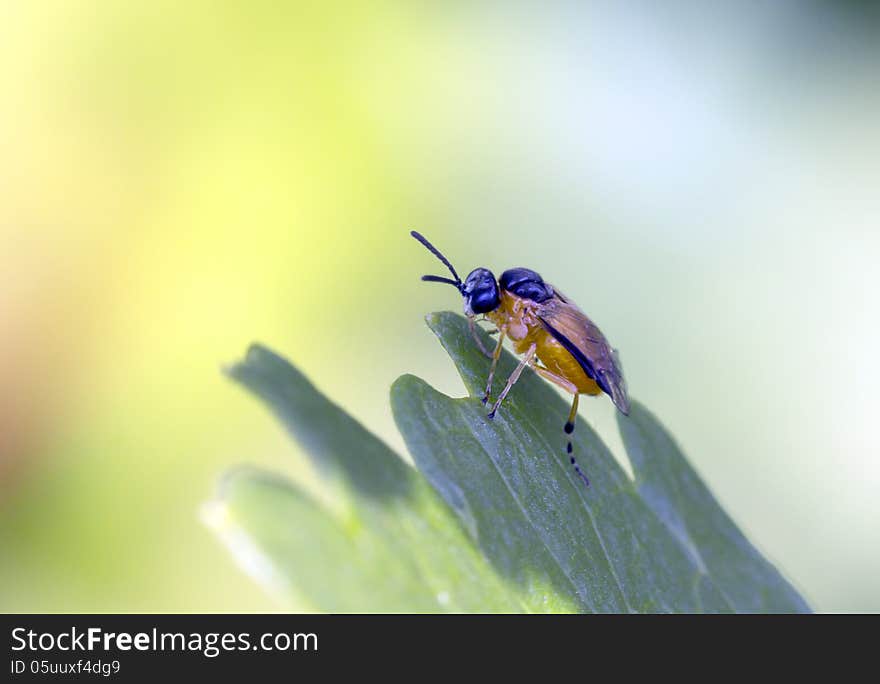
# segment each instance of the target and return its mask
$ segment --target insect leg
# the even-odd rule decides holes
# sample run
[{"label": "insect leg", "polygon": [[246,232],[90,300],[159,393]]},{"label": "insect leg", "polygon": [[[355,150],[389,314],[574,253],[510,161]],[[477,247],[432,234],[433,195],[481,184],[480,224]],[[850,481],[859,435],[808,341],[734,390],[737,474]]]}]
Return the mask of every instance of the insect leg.
[{"label": "insect leg", "polygon": [[[490,419],[494,418],[496,412],[499,407],[509,392],[520,376],[524,368],[531,363],[536,351],[536,345],[533,343],[528,350],[516,368],[511,374],[504,388],[488,414]],[[499,349],[501,340],[499,338]]]},{"label": "insect leg", "polygon": [[502,345],[506,334],[506,326],[499,329],[499,335],[494,352],[491,356],[492,362],[489,373],[486,388],[481,403],[486,404],[489,398],[498,361],[500,357],[502,349]]},{"label": "insect leg", "polygon": [[588,488],[590,483],[587,477],[580,468],[573,454],[573,445],[570,436],[574,431],[579,401],[579,393],[576,386],[566,379],[553,373],[548,369],[535,365],[532,366],[536,372],[543,377],[573,394],[573,400],[571,409],[566,424],[565,422],[564,431],[569,437],[566,448],[566,452],[575,471]]},{"label": "insect leg", "polygon": [[493,358],[493,356],[490,352],[486,350],[478,334],[477,333],[475,321],[475,316],[471,315],[472,316],[468,316],[468,323],[471,334],[480,350],[485,356],[489,358]]}]

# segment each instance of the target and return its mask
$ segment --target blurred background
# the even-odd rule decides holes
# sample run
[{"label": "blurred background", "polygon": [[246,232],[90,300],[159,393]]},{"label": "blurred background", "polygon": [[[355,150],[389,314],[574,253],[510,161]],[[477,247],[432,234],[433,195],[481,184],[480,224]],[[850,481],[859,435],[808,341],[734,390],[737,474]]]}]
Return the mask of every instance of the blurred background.
[{"label": "blurred background", "polygon": [[[463,393],[454,369],[422,321],[427,311],[461,308],[454,291],[417,281],[438,263],[406,234],[416,227],[447,253],[459,270],[530,266],[577,300],[621,351],[631,391],[665,422],[734,519],[819,611],[880,611],[880,357],[876,352],[880,331],[880,15],[872,2],[713,3],[439,3],[105,2],[0,3],[0,611],[216,611],[278,608],[236,566],[198,517],[221,472],[233,464],[250,461],[305,478],[303,461],[267,411],[221,376],[221,368],[259,339],[293,360],[318,386],[403,453],[389,410],[388,387],[399,374],[412,371],[450,394]],[[586,401],[580,411],[620,451],[610,401]]]}]

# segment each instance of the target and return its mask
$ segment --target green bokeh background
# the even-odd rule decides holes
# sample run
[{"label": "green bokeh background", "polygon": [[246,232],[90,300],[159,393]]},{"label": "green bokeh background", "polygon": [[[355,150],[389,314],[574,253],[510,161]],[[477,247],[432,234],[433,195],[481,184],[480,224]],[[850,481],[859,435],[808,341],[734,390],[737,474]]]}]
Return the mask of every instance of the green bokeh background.
[{"label": "green bokeh background", "polygon": [[[4,3],[0,9],[0,532],[0,611],[210,611],[278,608],[236,566],[198,518],[219,474],[230,465],[253,461],[309,482],[312,477],[269,414],[222,377],[220,369],[259,339],[292,359],[327,393],[403,453],[390,414],[386,391],[398,374],[412,371],[449,393],[463,392],[450,364],[422,322],[426,311],[461,307],[453,290],[417,281],[439,267],[406,233],[418,227],[463,270],[532,266],[578,301],[620,349],[632,392],[663,418],[734,518],[819,610],[880,610],[880,438],[878,432],[880,245],[880,31],[871,3],[786,3],[709,9],[704,3],[351,3],[79,2]],[[620,453],[610,402],[590,399],[580,410]]]}]

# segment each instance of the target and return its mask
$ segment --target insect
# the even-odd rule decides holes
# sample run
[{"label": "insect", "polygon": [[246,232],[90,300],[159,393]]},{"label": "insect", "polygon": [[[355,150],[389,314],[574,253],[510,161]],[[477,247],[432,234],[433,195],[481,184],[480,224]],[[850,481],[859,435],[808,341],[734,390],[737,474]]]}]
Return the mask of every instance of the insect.
[{"label": "insect", "polygon": [[[410,233],[449,269],[454,278],[432,275],[421,276],[423,281],[446,283],[458,289],[464,299],[464,311],[473,337],[481,351],[492,360],[482,401],[485,406],[489,402],[495,372],[505,338],[510,338],[516,353],[523,356],[489,410],[488,417],[492,419],[526,366],[574,396],[571,408],[563,430],[568,437],[566,452],[578,476],[589,486],[589,480],[574,458],[571,437],[574,430],[580,394],[595,395],[605,392],[623,414],[629,415],[629,404],[626,386],[618,356],[597,326],[568,298],[534,271],[526,268],[515,268],[504,271],[498,280],[487,268],[476,268],[462,281],[448,259],[416,230]],[[481,316],[496,326],[498,338],[493,352],[488,352],[476,332],[476,316]]]}]

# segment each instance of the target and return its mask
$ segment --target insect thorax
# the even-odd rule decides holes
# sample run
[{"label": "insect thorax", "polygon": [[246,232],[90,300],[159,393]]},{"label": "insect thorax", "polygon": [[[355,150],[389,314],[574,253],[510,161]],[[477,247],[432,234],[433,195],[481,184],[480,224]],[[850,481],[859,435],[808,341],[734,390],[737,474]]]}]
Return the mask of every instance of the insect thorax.
[{"label": "insect thorax", "polygon": [[500,288],[520,298],[529,300],[539,303],[552,299],[554,292],[553,287],[544,281],[538,273],[530,269],[522,268],[514,268],[504,272],[499,280]]},{"label": "insect thorax", "polygon": [[507,336],[515,341],[524,340],[534,331],[540,330],[540,323],[537,317],[536,312],[538,305],[530,300],[521,298],[506,291],[501,292],[501,302],[498,308],[486,314],[486,318],[499,328],[505,327],[507,331]]}]

